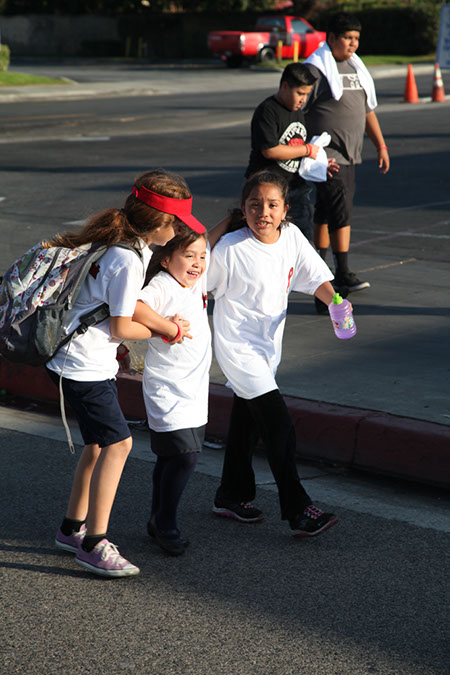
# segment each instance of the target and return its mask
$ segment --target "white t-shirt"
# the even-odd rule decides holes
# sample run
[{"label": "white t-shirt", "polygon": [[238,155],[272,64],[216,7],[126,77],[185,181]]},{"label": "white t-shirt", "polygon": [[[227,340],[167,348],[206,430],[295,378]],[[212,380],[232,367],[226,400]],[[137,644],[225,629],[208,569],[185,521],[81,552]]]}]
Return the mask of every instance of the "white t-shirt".
[{"label": "white t-shirt", "polygon": [[158,432],[164,432],[188,428],[197,428],[207,423],[208,405],[209,372],[211,361],[211,334],[207,314],[206,272],[193,287],[183,287],[168,272],[159,272],[139,294],[139,298],[164,318],[178,313],[190,322],[192,339],[185,338],[182,343],[169,344],[158,338],[149,338],[143,378],[143,394],[150,428]]},{"label": "white t-shirt", "polygon": [[[68,314],[65,329],[68,334],[79,325],[81,317],[105,302],[109,305],[110,315],[130,317],[134,314],[137,298],[145,279],[145,271],[151,257],[151,251],[142,240],[142,259],[132,250],[113,246],[96,262],[92,266],[73,307]],[[117,347],[121,340],[112,338],[110,330],[110,318],[88,329],[86,333],[74,338],[69,349],[68,345],[61,347],[46,367],[60,374],[64,364],[63,377],[79,381],[101,381],[114,378],[118,370],[118,363],[116,359]],[[68,355],[64,365],[67,350]]]},{"label": "white t-shirt", "polygon": [[296,226],[290,223],[281,229],[278,241],[272,245],[260,242],[247,226],[227,235],[218,242],[212,252],[208,278],[208,289],[214,294],[214,343],[217,360],[235,394],[245,399],[252,399],[277,388],[275,374],[281,358],[282,342],[286,316],[289,292],[293,290],[312,295],[323,282],[333,279],[331,271]]}]

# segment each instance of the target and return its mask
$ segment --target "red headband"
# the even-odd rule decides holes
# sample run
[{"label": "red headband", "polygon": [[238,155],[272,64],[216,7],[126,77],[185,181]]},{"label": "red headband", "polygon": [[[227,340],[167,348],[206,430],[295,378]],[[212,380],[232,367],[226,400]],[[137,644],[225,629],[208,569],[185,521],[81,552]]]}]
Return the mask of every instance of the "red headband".
[{"label": "red headband", "polygon": [[138,188],[134,185],[132,189],[132,193],[137,199],[162,212],[169,214],[174,215],[194,231],[201,234],[205,232],[206,228],[191,214],[192,204],[192,196],[188,199],[178,199],[165,196],[152,191],[142,186]]}]

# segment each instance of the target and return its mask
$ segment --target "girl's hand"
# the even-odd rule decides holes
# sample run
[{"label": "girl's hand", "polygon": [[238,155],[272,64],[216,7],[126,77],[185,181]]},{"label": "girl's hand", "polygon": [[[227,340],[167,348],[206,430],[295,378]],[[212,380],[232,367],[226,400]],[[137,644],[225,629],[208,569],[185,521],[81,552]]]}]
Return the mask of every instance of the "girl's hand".
[{"label": "girl's hand", "polygon": [[120,344],[117,349],[117,353],[116,358],[119,364],[119,372],[129,372],[131,364],[131,360],[128,348],[124,344]]},{"label": "girl's hand", "polygon": [[335,158],[328,158],[328,162],[327,175],[329,178],[333,177],[333,174],[338,172],[339,170],[339,166]]},{"label": "girl's hand", "polygon": [[[192,335],[189,333],[190,327],[190,322],[178,314],[167,317],[166,318],[174,323],[174,334],[167,337],[174,338],[171,344],[182,343],[184,338],[192,339]],[[178,329],[175,323],[179,326],[181,331],[178,339],[175,339],[178,333]]]}]

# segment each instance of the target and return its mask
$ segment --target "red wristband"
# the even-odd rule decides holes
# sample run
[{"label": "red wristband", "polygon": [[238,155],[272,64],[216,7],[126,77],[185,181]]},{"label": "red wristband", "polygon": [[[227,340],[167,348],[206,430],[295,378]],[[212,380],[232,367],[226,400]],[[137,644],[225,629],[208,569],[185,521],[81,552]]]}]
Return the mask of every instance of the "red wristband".
[{"label": "red wristband", "polygon": [[383,150],[383,149],[387,150],[388,149],[386,145],[382,145],[377,147],[377,151]]},{"label": "red wristband", "polygon": [[119,361],[123,359],[129,352],[128,348],[124,345],[119,345],[124,348],[125,351],[119,355],[120,354],[116,355],[116,360]]},{"label": "red wristband", "polygon": [[173,339],[169,339],[167,336],[163,336],[162,339],[165,342],[170,344],[176,342],[177,342],[181,335],[181,329],[180,325],[176,322],[172,321],[177,327],[177,334]]},{"label": "red wristband", "polygon": [[311,144],[307,143],[305,143],[305,147],[307,148],[307,154],[304,156],[309,157],[311,156],[312,148]]}]

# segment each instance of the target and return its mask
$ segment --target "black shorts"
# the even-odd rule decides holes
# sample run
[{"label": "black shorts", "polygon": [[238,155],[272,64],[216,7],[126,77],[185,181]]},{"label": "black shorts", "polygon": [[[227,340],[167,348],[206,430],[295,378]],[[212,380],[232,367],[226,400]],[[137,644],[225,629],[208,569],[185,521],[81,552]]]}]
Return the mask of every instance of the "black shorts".
[{"label": "black shorts", "polygon": [[289,208],[286,219],[295,224],[309,241],[313,241],[313,206],[311,202],[310,195],[313,189],[304,181],[300,182],[296,182],[289,186],[288,198]]},{"label": "black shorts", "polygon": [[[129,428],[119,404],[115,380],[93,381],[77,381],[63,377],[62,382],[64,397],[72,409],[78,422],[81,434],[85,445],[98,444],[101,448],[123,441],[131,436]],[[54,383],[59,387],[59,374],[47,368],[47,372]]]},{"label": "black shorts", "polygon": [[324,182],[316,183],[316,198],[314,218],[314,222],[319,225],[328,224],[329,231],[335,231],[350,224],[352,212],[352,208],[355,189],[355,165],[340,165],[339,172],[335,174]]},{"label": "black shorts", "polygon": [[205,437],[206,425],[196,428],[188,428],[165,432],[158,432],[150,429],[151,447],[153,452],[158,456],[164,457],[195,452],[201,452]]}]

